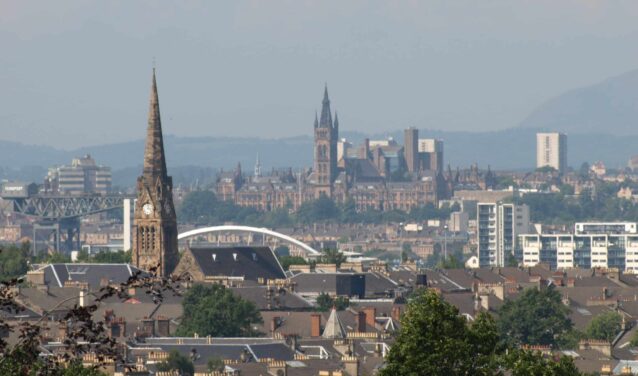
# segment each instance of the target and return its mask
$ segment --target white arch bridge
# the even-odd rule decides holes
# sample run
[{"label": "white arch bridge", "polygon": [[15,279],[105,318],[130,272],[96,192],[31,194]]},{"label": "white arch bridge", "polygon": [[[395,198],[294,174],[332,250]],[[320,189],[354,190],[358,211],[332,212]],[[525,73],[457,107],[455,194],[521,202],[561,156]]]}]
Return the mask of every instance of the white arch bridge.
[{"label": "white arch bridge", "polygon": [[217,232],[244,232],[257,233],[277,238],[294,245],[304,250],[313,255],[318,255],[321,253],[304,243],[287,235],[264,228],[260,228],[248,226],[232,225],[223,225],[221,226],[217,226],[207,227],[188,231],[178,235],[179,240],[199,235]]}]

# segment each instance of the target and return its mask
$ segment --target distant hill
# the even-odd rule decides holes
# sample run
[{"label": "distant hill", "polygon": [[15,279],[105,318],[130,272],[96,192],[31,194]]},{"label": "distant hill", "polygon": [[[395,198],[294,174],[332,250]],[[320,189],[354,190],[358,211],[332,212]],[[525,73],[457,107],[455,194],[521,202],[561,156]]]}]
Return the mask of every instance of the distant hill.
[{"label": "distant hill", "polygon": [[[216,138],[212,137],[190,138],[167,136],[165,140],[167,151],[167,163],[176,184],[187,184],[195,179],[201,184],[208,184],[212,182],[210,174],[219,169],[232,169],[240,162],[244,171],[251,174],[258,153],[265,173],[272,168],[291,167],[295,169],[312,166],[312,137],[306,136],[276,139],[242,138]],[[67,151],[42,146],[24,145],[18,143],[0,142],[0,179],[13,179],[41,181],[47,167],[58,164],[68,164],[73,157],[89,153],[101,164],[111,166],[114,171],[114,184],[121,186],[133,185],[141,169],[144,145],[142,140],[106,145]],[[452,132],[421,130],[419,136],[442,138],[445,143],[445,164],[450,164],[453,168],[477,163],[484,168],[488,165],[497,170],[510,169],[529,169],[535,166],[535,130],[530,128],[514,128],[495,132]],[[606,134],[570,134],[568,138],[568,165],[578,168],[582,162],[602,161],[614,168],[625,166],[629,157],[638,153],[638,136],[618,136]],[[399,142],[403,143],[403,131],[395,131],[369,137],[375,139],[393,137]],[[342,136],[358,144],[366,136],[361,133],[343,132]]]},{"label": "distant hill", "polygon": [[552,130],[557,130],[572,134],[589,133],[587,134],[600,133],[618,135],[638,135],[638,69],[618,76],[610,78],[600,83],[593,85],[569,91],[545,102],[535,110],[520,124],[521,128]]}]

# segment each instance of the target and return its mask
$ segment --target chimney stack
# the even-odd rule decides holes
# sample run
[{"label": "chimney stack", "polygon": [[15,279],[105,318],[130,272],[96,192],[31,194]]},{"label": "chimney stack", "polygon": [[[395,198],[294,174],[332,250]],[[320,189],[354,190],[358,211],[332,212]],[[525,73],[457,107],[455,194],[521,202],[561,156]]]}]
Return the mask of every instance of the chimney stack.
[{"label": "chimney stack", "polygon": [[86,305],[85,296],[85,292],[82,288],[79,292],[79,306],[81,307],[85,307]]},{"label": "chimney stack", "polygon": [[271,320],[270,330],[273,335],[278,327],[278,325],[280,318],[275,316],[276,317],[272,317]]},{"label": "chimney stack", "polygon": [[320,337],[321,335],[321,315],[317,313],[313,313],[315,314],[311,314],[311,337]]},{"label": "chimney stack", "polygon": [[357,332],[366,332],[366,313],[362,311],[359,311],[357,315]]},{"label": "chimney stack", "polygon": [[359,376],[359,363],[358,358],[354,357],[350,356],[352,357],[343,357],[342,359],[344,363],[344,369],[348,375],[355,376]]},{"label": "chimney stack", "polygon": [[142,319],[142,324],[143,330],[148,336],[153,337],[155,336],[154,324],[154,320],[151,318],[145,317],[147,318]]},{"label": "chimney stack", "polygon": [[392,307],[391,315],[392,319],[398,322],[400,321],[401,313],[401,307],[396,305]]},{"label": "chimney stack", "polygon": [[59,342],[63,342],[67,337],[68,331],[68,326],[67,322],[63,322],[59,324],[58,329],[58,337]]},{"label": "chimney stack", "polygon": [[376,308],[372,307],[365,307],[363,310],[365,314],[366,318],[366,324],[374,328],[376,325]]},{"label": "chimney stack", "polygon": [[162,337],[169,337],[170,335],[170,321],[167,317],[163,316],[158,316],[157,321],[157,327],[158,335]]}]

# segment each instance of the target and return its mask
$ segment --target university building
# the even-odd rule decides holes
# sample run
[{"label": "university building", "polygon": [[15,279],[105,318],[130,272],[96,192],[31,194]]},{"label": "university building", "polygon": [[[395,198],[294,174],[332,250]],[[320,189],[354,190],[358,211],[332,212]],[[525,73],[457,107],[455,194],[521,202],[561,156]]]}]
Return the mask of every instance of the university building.
[{"label": "university building", "polygon": [[359,211],[372,209],[384,211],[398,209],[406,211],[429,203],[437,204],[439,199],[448,197],[452,191],[442,171],[443,159],[443,141],[431,139],[419,139],[418,130],[411,128],[405,131],[405,145],[401,145],[391,138],[387,140],[365,140],[361,146],[355,147],[345,139],[339,139],[339,120],[336,112],[332,114],[327,87],[325,88],[320,115],[315,115],[314,125],[313,168],[309,170],[294,173],[290,170],[277,171],[268,176],[262,176],[257,165],[253,176],[244,176],[239,164],[235,170],[220,173],[217,180],[216,191],[218,198],[263,211],[287,208],[294,211],[303,203],[325,195],[339,204],[351,199]]}]

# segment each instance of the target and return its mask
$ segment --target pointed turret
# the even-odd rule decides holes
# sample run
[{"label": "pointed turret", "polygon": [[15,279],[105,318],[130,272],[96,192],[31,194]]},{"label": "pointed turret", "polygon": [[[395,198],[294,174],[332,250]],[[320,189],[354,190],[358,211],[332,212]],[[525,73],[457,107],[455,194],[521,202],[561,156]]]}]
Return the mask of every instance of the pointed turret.
[{"label": "pointed turret", "polygon": [[327,83],[324,92],[324,97],[322,103],[322,107],[321,116],[319,122],[319,127],[326,128],[332,128],[333,125],[331,112],[330,107],[330,101],[328,95]]},{"label": "pointed turret", "polygon": [[146,141],[145,148],[143,173],[145,176],[166,178],[167,175],[163,139],[159,106],[158,93],[156,81],[155,68],[153,68],[152,85],[151,90]]},{"label": "pointed turret", "polygon": [[331,313],[326,323],[322,337],[331,339],[340,338],[345,338],[346,334],[337,312],[336,307],[333,306]]},{"label": "pointed turret", "polygon": [[333,126],[335,130],[338,130],[339,126],[338,117],[337,111],[335,111],[334,125]]},{"label": "pointed turret", "polygon": [[257,178],[261,177],[261,166],[259,158],[259,154],[257,153],[255,166],[254,169],[254,177]]},{"label": "pointed turret", "polygon": [[315,117],[314,124],[314,128],[318,128],[319,126],[318,115],[316,111],[315,112]]}]

